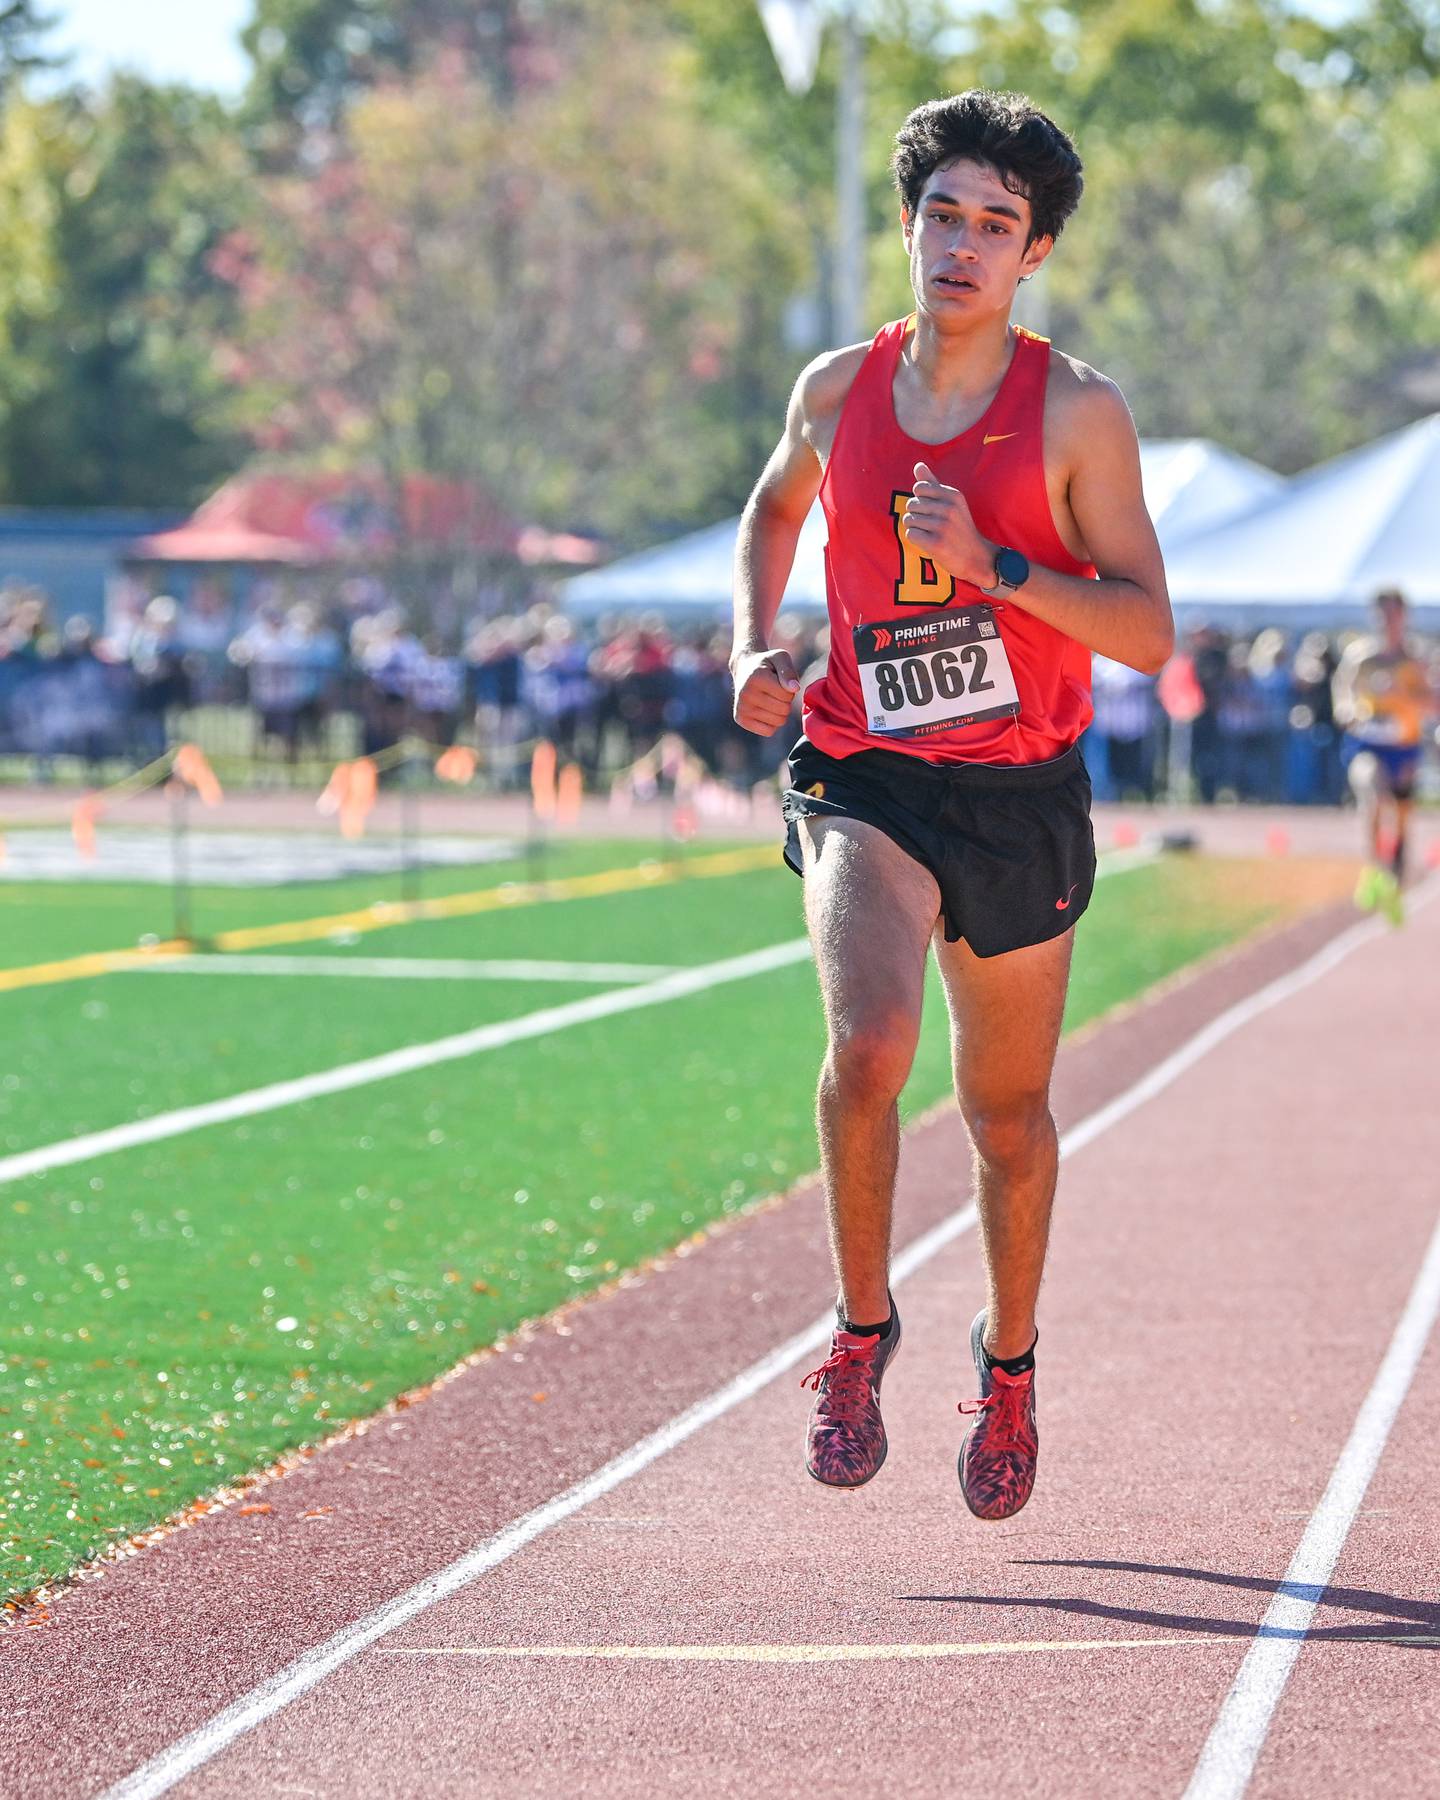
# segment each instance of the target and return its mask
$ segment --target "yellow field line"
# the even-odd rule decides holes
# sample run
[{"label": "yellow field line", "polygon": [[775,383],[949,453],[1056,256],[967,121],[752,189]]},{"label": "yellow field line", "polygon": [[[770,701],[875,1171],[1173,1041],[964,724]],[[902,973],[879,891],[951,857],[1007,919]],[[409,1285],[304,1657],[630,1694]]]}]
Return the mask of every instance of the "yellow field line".
[{"label": "yellow field line", "polygon": [[[352,912],[225,931],[208,940],[215,950],[234,951],[327,938],[338,932],[366,933],[416,921],[459,917],[537,904],[640,890],[695,878],[718,877],[751,871],[775,864],[775,849],[767,845],[694,857],[677,864],[650,863],[540,882],[520,883],[409,902],[379,902]],[[151,945],[91,953],[42,964],[0,971],[0,992],[93,977],[135,966],[158,956],[173,957],[195,953],[195,946],[180,939]]]},{"label": "yellow field line", "polygon": [[155,956],[172,957],[189,953],[194,947],[184,940],[173,940],[142,947],[86,954],[53,962],[0,971],[0,992],[91,977],[105,974]]}]

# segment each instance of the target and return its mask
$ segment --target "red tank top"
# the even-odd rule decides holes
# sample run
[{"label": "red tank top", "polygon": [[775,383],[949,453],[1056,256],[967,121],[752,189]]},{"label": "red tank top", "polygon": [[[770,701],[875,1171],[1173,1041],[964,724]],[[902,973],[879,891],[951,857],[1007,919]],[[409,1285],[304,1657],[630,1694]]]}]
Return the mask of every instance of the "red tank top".
[{"label": "red tank top", "polygon": [[[1016,601],[991,600],[970,583],[953,581],[901,541],[898,515],[912,492],[915,462],[926,461],[941,481],[962,491],[982,535],[1058,572],[1095,578],[1096,570],[1067,551],[1053,523],[1043,466],[1043,414],[1050,355],[1049,341],[1016,327],[1013,357],[993,401],[980,420],[951,441],[933,446],[911,438],[900,429],[893,405],[893,381],[910,319],[889,323],[877,334],[847,395],[819,493],[828,526],[826,566],[831,642],[827,673],[804,692],[805,736],[825,753],[840,757],[879,746],[939,763],[1029,764],[1055,758],[1075,742],[1091,719],[1091,652],[1075,640],[1032,616]],[[1019,713],[909,736],[871,734],[853,634],[860,625],[913,626],[939,610],[983,606],[989,602],[1013,675]]]}]

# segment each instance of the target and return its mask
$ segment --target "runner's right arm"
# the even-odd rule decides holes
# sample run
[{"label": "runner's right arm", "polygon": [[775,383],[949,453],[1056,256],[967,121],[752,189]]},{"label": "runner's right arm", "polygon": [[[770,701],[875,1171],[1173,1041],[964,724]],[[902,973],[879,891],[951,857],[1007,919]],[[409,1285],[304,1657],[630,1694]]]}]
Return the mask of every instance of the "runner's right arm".
[{"label": "runner's right arm", "polygon": [[736,549],[734,604],[734,635],[730,666],[735,690],[734,717],[741,727],[766,737],[783,725],[801,683],[788,652],[770,649],[770,637],[793,562],[798,536],[817,494],[823,471],[813,440],[816,420],[834,405],[836,356],[832,353],[813,361],[799,376],[789,403],[784,434],[768,461],[742,515]]}]

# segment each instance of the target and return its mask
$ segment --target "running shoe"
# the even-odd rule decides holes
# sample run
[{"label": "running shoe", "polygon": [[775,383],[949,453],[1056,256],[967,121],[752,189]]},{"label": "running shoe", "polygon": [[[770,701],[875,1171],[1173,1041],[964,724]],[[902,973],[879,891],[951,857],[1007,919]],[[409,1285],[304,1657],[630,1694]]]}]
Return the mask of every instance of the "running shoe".
[{"label": "running shoe", "polygon": [[898,1350],[901,1336],[899,1315],[891,1299],[892,1330],[887,1338],[854,1334],[838,1325],[832,1335],[829,1358],[800,1382],[817,1393],[808,1423],[806,1469],[813,1478],[827,1485],[858,1487],[876,1475],[886,1457],[888,1445],[879,1407],[881,1382],[886,1368]]},{"label": "running shoe", "polygon": [[1359,875],[1354,893],[1354,904],[1361,910],[1372,911],[1377,909],[1381,901],[1384,882],[1383,873],[1377,865],[1367,863]]},{"label": "running shoe", "polygon": [[959,1404],[960,1413],[980,1415],[962,1442],[959,1459],[960,1486],[968,1508],[979,1520],[994,1521],[1010,1518],[1024,1506],[1034,1486],[1038,1453],[1033,1369],[1017,1377],[987,1365],[983,1345],[986,1316],[982,1310],[971,1327],[970,1345],[980,1384],[980,1399],[972,1404]]},{"label": "running shoe", "polygon": [[1405,918],[1405,906],[1400,881],[1394,873],[1387,870],[1380,873],[1379,909],[1394,928],[1403,925]]}]

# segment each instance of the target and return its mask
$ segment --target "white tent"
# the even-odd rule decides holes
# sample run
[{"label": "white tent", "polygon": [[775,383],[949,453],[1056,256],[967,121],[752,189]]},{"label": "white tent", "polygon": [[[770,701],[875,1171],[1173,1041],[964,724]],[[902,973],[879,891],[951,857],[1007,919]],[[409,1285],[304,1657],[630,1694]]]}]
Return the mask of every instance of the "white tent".
[{"label": "white tent", "polygon": [[[659,611],[671,616],[725,616],[731,604],[734,554],[739,522],[736,516],[561,583],[562,605],[575,617],[589,617],[606,612]],[[1204,439],[1144,440],[1141,445],[1142,481],[1146,501],[1166,552],[1197,532],[1249,506],[1283,485],[1279,476]],[[824,565],[825,523],[818,501],[804,523],[783,604],[787,610],[823,612],[826,605]]]},{"label": "white tent", "polygon": [[[669,615],[728,615],[733,591],[733,567],[739,523],[738,515],[558,584],[562,605],[571,616],[586,617],[605,612],[659,611]],[[824,611],[826,604],[824,567],[825,521],[817,500],[802,528],[783,605],[789,609]]]},{"label": "white tent", "polygon": [[1273,495],[1285,485],[1281,476],[1204,438],[1141,440],[1142,487],[1145,501],[1167,557],[1191,536],[1214,527]]},{"label": "white tent", "polygon": [[1182,615],[1193,620],[1202,616],[1242,629],[1271,623],[1295,629],[1362,621],[1377,590],[1398,586],[1429,623],[1440,623],[1440,414],[1436,414],[1296,477],[1274,496],[1215,529],[1189,541],[1167,562],[1171,595]]}]

